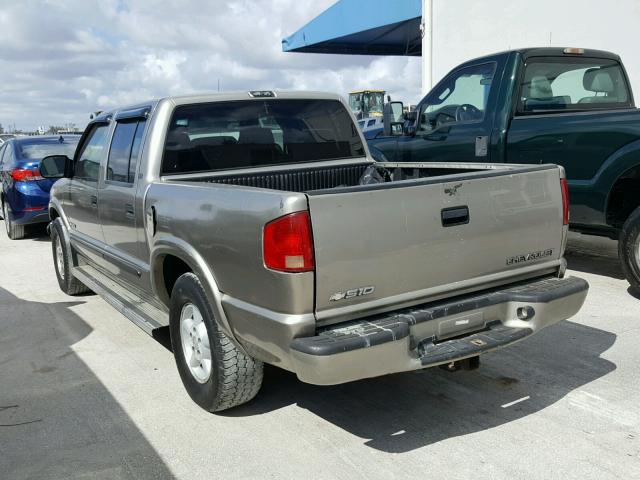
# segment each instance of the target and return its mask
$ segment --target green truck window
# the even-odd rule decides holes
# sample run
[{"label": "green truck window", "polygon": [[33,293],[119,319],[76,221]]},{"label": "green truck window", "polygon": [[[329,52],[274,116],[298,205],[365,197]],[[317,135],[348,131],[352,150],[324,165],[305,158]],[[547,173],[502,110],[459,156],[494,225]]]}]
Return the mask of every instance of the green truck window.
[{"label": "green truck window", "polygon": [[419,132],[430,132],[448,124],[457,123],[479,122],[483,120],[496,66],[495,62],[467,67],[453,72],[438,85],[427,101],[421,106],[419,121]]},{"label": "green truck window", "polygon": [[527,61],[520,87],[520,94],[518,110],[519,114],[550,113],[560,111],[583,111],[622,108],[631,108],[631,99],[626,79],[620,64],[611,59],[580,58],[535,57]]}]

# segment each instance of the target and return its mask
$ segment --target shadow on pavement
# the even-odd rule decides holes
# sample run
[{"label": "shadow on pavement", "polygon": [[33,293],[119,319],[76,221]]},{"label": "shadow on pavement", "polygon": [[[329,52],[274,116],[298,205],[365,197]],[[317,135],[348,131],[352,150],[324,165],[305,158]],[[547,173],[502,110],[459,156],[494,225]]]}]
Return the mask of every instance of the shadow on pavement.
[{"label": "shadow on pavement", "polygon": [[583,235],[572,234],[570,235],[565,254],[569,269],[575,270],[596,275],[600,275],[622,280],[625,279],[617,252],[617,242],[609,239]]},{"label": "shadow on pavement", "polygon": [[605,256],[593,255],[572,250],[566,252],[565,257],[568,263],[568,268],[574,270],[587,273],[604,276],[621,280],[625,279],[619,259],[617,257],[613,258]]},{"label": "shadow on pavement", "polygon": [[98,478],[121,479],[173,478],[170,471],[127,414],[71,347],[91,333],[91,327],[72,311],[71,307],[85,302],[81,300],[48,304],[23,300],[0,288],[0,475],[1,479]]},{"label": "shadow on pavement", "polygon": [[[616,340],[616,334],[570,322],[562,322],[515,346],[484,356],[479,371],[449,373],[437,368],[394,375],[331,387],[312,386],[299,382],[294,374],[272,367],[268,367],[263,388],[256,399],[247,405],[221,414],[231,416],[247,416],[260,414],[293,404],[309,410],[321,418],[363,439],[365,444],[377,450],[396,453],[406,452],[450,438],[492,428],[524,417],[552,405],[570,392],[615,370],[617,365],[600,357]],[[531,398],[511,406],[502,406],[527,396]]]}]

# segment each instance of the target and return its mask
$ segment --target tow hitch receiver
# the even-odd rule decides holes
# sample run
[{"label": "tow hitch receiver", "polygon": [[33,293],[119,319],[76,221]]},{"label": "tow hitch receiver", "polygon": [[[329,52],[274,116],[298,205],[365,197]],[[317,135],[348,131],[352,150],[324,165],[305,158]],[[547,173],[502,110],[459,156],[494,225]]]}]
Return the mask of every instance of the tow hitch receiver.
[{"label": "tow hitch receiver", "polygon": [[465,359],[451,362],[446,364],[440,365],[440,368],[449,372],[454,372],[460,370],[474,370],[479,368],[480,362],[480,356],[476,356]]}]

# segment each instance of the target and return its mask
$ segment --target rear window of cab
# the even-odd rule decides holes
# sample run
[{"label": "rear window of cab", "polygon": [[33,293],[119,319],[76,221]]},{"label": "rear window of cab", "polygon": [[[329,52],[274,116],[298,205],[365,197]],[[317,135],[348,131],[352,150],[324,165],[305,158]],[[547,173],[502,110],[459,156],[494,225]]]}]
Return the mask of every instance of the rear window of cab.
[{"label": "rear window of cab", "polygon": [[626,76],[620,63],[615,60],[607,59],[572,57],[533,57],[526,60],[523,77],[520,84],[520,93],[518,107],[518,115],[526,115],[564,111],[584,111],[632,107],[632,100]]},{"label": "rear window of cab", "polygon": [[364,147],[358,130],[343,104],[336,100],[260,99],[262,100],[232,101],[178,106],[174,111],[167,134],[162,166],[162,175],[190,173],[339,159],[355,158],[364,156]]}]

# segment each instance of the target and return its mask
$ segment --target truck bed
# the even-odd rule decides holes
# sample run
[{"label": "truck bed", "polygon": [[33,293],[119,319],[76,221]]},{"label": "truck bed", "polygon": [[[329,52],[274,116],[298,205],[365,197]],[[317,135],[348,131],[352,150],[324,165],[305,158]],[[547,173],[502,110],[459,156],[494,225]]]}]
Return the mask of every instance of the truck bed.
[{"label": "truck bed", "polygon": [[372,164],[379,172],[387,174],[381,183],[387,183],[428,178],[432,179],[445,176],[497,171],[506,172],[516,169],[522,171],[522,166],[502,164],[498,165],[491,164],[421,163],[352,163],[340,165],[332,161],[332,165],[297,168],[262,168],[257,171],[250,169],[231,173],[215,172],[198,174],[174,175],[168,178],[172,181],[188,181],[227,184],[293,192],[308,192],[338,188],[360,186],[363,175]]},{"label": "truck bed", "polygon": [[[434,163],[355,163],[337,165],[324,165],[307,168],[274,168],[232,173],[213,173],[171,177],[171,181],[206,183],[228,189],[231,184],[255,192],[277,191],[301,193],[305,195],[310,215],[315,247],[315,316],[319,325],[326,325],[371,313],[408,306],[556,272],[560,266],[566,229],[562,226],[561,169],[552,165],[521,166],[513,165]],[[363,175],[373,165],[378,174],[374,183],[363,183]],[[354,295],[346,293],[354,290],[362,292]]]}]

